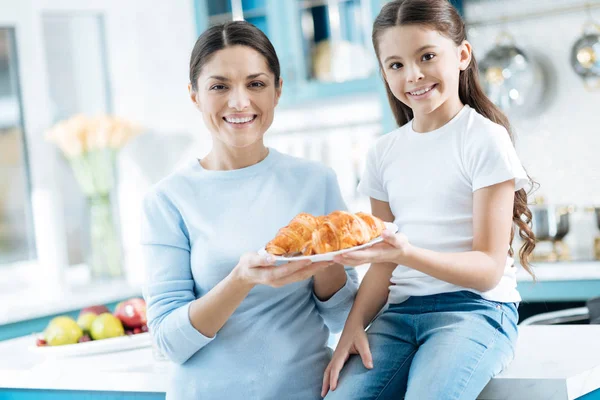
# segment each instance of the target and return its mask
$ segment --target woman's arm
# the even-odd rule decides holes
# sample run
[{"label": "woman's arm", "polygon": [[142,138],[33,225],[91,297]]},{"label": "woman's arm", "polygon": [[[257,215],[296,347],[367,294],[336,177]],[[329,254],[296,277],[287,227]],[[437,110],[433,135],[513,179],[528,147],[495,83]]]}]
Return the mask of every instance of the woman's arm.
[{"label": "woman's arm", "polygon": [[329,267],[330,262],[314,263],[307,261],[300,261],[292,262],[279,266],[272,266],[273,258],[268,259],[255,253],[248,253],[241,257],[240,261],[229,275],[204,295],[192,302],[189,312],[190,320],[195,329],[207,337],[212,337],[219,331],[243,301],[254,286],[261,284],[276,287],[281,287],[287,284],[307,279]]},{"label": "woman's arm", "polygon": [[482,188],[474,192],[473,213],[473,251],[457,253],[442,253],[412,246],[404,234],[384,235],[385,242],[365,250],[346,254],[340,261],[352,265],[357,265],[366,261],[387,262],[403,265],[414,269],[436,278],[456,285],[481,291],[486,291],[495,287],[501,279],[505,265],[509,245],[512,220],[515,184],[513,179],[490,186]]},{"label": "woman's arm", "polygon": [[255,285],[262,284],[278,287],[294,282],[307,279],[328,266],[328,263],[297,262],[275,267],[271,265],[272,260],[263,259],[256,253],[245,255],[234,269],[225,279],[199,298],[196,298],[194,278],[191,271],[189,233],[178,210],[170,200],[160,192],[154,192],[145,197],[142,218],[142,256],[147,269],[147,276],[144,294],[148,309],[148,324],[154,340],[163,353],[174,362],[182,363],[210,342]]},{"label": "woman's arm", "polygon": [[314,275],[313,290],[318,300],[323,301],[327,301],[345,285],[348,277],[343,265],[336,264],[319,273]]}]

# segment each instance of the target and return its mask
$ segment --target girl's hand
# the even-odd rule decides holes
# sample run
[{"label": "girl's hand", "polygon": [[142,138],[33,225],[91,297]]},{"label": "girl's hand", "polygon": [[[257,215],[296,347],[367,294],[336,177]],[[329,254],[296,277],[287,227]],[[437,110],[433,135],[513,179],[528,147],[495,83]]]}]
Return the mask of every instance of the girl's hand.
[{"label": "girl's hand", "polygon": [[394,234],[387,230],[382,232],[383,241],[366,249],[349,252],[334,257],[334,261],[343,265],[350,266],[356,266],[369,263],[379,263],[390,262],[395,264],[399,264],[403,257],[407,255],[410,250],[411,246],[406,235],[399,233]]},{"label": "girl's hand", "polygon": [[247,253],[242,256],[232,272],[233,276],[245,283],[253,286],[259,284],[265,285],[277,288],[291,283],[306,280],[334,263],[332,261],[328,261],[313,263],[309,260],[291,262],[278,266],[272,265],[275,261],[272,255],[261,256],[257,253]]},{"label": "girl's hand", "polygon": [[321,396],[325,397],[329,390],[333,391],[337,388],[339,375],[341,370],[351,354],[359,354],[365,367],[369,369],[373,369],[373,363],[366,332],[360,324],[346,326],[344,330],[331,360],[324,373]]}]

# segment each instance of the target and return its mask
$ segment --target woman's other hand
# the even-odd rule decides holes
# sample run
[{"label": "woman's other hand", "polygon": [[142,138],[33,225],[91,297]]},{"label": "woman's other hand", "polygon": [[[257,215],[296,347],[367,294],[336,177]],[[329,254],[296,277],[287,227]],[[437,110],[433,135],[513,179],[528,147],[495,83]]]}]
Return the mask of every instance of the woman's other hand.
[{"label": "woman's other hand", "polygon": [[234,276],[247,284],[254,285],[261,284],[277,288],[292,283],[305,280],[309,278],[333,264],[333,261],[326,261],[314,263],[309,260],[295,261],[277,266],[273,265],[275,261],[274,257],[270,255],[262,256],[257,253],[246,253],[240,259],[233,271]]},{"label": "woman's other hand", "polygon": [[399,233],[395,234],[388,230],[382,233],[383,241],[377,244],[363,250],[359,250],[342,254],[334,257],[334,261],[340,264],[348,266],[356,266],[371,263],[389,263],[400,264],[402,259],[410,252],[411,246],[405,234]]},{"label": "woman's other hand", "polygon": [[343,367],[351,355],[356,354],[360,355],[364,366],[369,369],[373,369],[373,362],[367,335],[363,327],[359,324],[355,324],[349,325],[347,324],[337,345],[333,356],[324,373],[321,396],[325,397],[329,390],[333,391],[337,388],[338,384],[339,375]]}]

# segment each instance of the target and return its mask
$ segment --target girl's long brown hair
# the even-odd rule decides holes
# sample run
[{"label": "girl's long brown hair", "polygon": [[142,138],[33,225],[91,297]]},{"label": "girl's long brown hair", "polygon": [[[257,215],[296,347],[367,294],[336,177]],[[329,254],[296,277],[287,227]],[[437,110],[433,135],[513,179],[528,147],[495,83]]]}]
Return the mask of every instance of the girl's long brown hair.
[{"label": "girl's long brown hair", "polygon": [[[372,42],[378,59],[379,55],[378,41],[381,35],[386,29],[397,26],[412,24],[426,25],[452,40],[457,46],[462,44],[466,37],[465,25],[457,11],[448,0],[394,0],[385,4],[373,24]],[[478,75],[478,66],[474,55],[472,54],[471,62],[465,70],[460,72],[459,83],[459,96],[462,103],[467,104],[480,114],[494,122],[505,127],[514,144],[512,131],[508,118],[488,99],[480,85]],[[527,202],[527,194],[523,188],[515,192],[513,212],[513,226],[511,231],[509,255],[513,256],[514,252],[512,247],[515,225],[519,227],[519,234],[523,241],[523,245],[519,252],[520,264],[534,277],[534,274],[528,259],[535,247],[535,236],[531,227],[532,215]],[[383,68],[380,62],[380,69],[386,89],[389,103],[398,126],[402,126],[413,118],[412,109],[397,99],[391,91],[383,73]],[[536,183],[529,177],[532,189]]]}]

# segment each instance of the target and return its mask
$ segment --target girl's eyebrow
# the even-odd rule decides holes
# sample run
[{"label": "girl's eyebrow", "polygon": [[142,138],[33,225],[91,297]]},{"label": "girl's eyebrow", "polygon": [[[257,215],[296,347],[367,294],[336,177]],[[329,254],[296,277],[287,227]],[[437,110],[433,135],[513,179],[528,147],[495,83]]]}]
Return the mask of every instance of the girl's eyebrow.
[{"label": "girl's eyebrow", "polygon": [[[417,49],[414,53],[415,55],[427,49],[437,47],[437,46],[430,44],[426,45],[425,45]],[[384,60],[384,63],[387,63],[387,61],[394,58],[398,59],[402,59],[402,57],[391,55]]]}]

